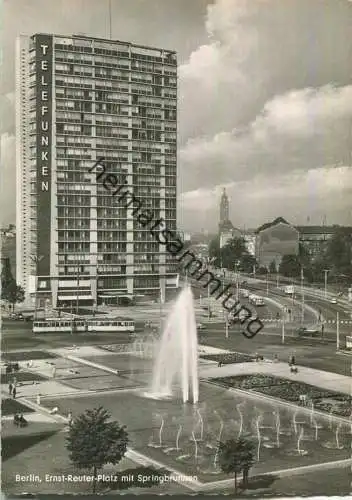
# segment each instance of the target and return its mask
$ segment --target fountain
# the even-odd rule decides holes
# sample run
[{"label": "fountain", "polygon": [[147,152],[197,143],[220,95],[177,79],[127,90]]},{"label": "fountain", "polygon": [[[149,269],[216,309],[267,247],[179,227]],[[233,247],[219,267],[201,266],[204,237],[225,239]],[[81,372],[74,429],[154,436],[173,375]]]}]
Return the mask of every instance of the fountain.
[{"label": "fountain", "polygon": [[[186,286],[179,295],[171,311],[161,338],[153,372],[152,386],[149,396],[156,397],[171,397],[176,383],[181,386],[183,402],[185,403],[191,400],[193,403],[197,403],[199,398],[198,363],[198,349],[197,332],[195,314],[193,304],[193,295],[190,287]],[[192,394],[190,399],[190,388]]]}]

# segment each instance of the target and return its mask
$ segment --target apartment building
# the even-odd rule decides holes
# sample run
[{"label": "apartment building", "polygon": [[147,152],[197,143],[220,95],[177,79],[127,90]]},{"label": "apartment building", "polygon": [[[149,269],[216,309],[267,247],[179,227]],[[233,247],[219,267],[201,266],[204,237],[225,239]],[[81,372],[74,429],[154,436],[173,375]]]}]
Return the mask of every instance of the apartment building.
[{"label": "apartment building", "polygon": [[100,39],[78,35],[66,36],[47,34],[36,34],[30,37],[20,37],[17,43],[17,91],[16,95],[17,151],[17,274],[19,283],[25,288],[27,299],[56,307],[87,305],[116,300],[122,296],[154,294],[161,289],[177,287],[178,282],[177,267],[172,256],[133,216],[133,206],[127,207],[120,204],[97,179],[96,173],[90,169],[100,157],[108,172],[114,174],[156,219],[162,218],[167,229],[176,230],[177,124],[177,56],[173,51],[136,45],[128,42]]}]

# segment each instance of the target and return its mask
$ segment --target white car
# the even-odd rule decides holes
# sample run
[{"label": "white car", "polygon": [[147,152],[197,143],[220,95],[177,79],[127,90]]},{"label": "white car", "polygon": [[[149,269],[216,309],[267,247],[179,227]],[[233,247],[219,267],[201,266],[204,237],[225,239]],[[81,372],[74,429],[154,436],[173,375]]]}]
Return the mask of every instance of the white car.
[{"label": "white car", "polygon": [[337,304],[337,299],[336,298],[332,298],[330,301],[330,303],[335,304]]}]

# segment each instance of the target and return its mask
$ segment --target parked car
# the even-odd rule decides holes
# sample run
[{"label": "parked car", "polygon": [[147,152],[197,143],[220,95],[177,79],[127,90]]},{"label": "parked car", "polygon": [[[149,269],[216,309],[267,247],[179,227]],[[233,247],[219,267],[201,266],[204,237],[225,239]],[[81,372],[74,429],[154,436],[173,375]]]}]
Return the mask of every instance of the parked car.
[{"label": "parked car", "polygon": [[335,298],[331,298],[330,301],[330,303],[335,304],[337,304],[337,299]]},{"label": "parked car", "polygon": [[22,313],[10,313],[9,318],[9,319],[14,320],[18,320],[23,321],[24,319],[24,317]]},{"label": "parked car", "polygon": [[204,324],[200,323],[197,324],[197,329],[200,330],[204,330],[206,328]]}]

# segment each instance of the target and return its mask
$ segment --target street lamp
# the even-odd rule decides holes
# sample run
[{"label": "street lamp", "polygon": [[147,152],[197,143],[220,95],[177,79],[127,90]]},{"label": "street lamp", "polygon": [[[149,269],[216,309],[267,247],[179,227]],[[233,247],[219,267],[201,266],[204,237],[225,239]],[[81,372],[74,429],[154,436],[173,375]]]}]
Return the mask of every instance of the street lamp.
[{"label": "street lamp", "polygon": [[327,277],[330,270],[326,269],[324,271],[324,296],[326,300],[327,297]]},{"label": "street lamp", "polygon": [[39,255],[32,254],[30,257],[32,261],[35,265],[35,301],[34,308],[35,306],[34,316],[34,320],[38,319],[37,318],[37,302],[38,296],[37,298],[38,286],[38,266],[39,262],[45,257],[42,255],[37,256]]},{"label": "street lamp", "polygon": [[266,280],[266,296],[270,295],[269,294],[269,272],[267,269]]},{"label": "street lamp", "polygon": [[[210,289],[209,284],[208,282],[207,289],[207,293],[208,311],[208,321],[210,318],[210,312],[211,314],[210,305]],[[211,259],[208,255],[205,260],[205,264],[208,268],[216,259],[216,257],[212,257]]]},{"label": "street lamp", "polygon": [[340,327],[339,312],[337,312],[336,323],[336,350],[339,351],[340,347]]},{"label": "street lamp", "polygon": [[304,285],[303,287],[304,281],[304,271],[302,266],[301,268],[301,322],[303,325],[304,321],[304,310],[305,304],[304,289]]}]

